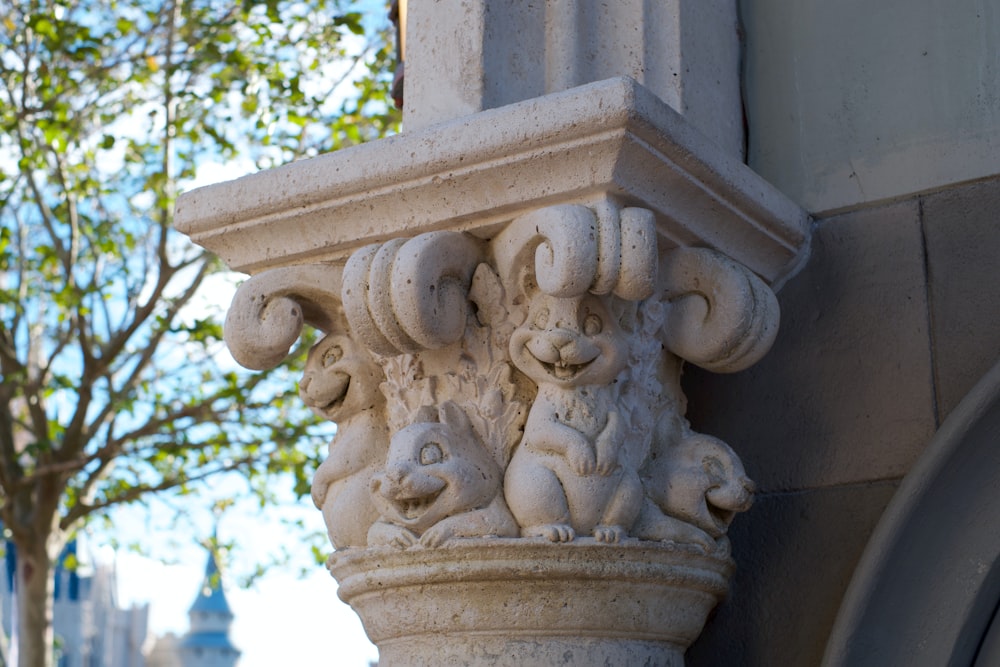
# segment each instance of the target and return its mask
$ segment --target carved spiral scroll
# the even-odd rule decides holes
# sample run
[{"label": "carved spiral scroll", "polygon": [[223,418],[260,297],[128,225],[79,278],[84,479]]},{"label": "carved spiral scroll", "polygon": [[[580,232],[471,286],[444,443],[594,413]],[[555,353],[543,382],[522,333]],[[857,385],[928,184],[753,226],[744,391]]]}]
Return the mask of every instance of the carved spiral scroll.
[{"label": "carved spiral scroll", "polygon": [[[585,293],[604,294],[612,292],[628,300],[638,300],[652,295],[657,275],[657,242],[652,211],[635,208],[619,209],[610,202],[602,202],[591,209],[581,205],[557,205],[535,211],[513,221],[493,243],[498,268],[507,285],[517,285],[522,267],[530,266],[539,289],[546,294],[561,298],[579,296]],[[533,263],[528,262],[533,254]]]},{"label": "carved spiral scroll", "polygon": [[542,291],[553,296],[566,297],[582,294],[587,291],[597,270],[598,262],[597,245],[592,241],[597,234],[594,215],[585,207],[567,206],[540,211],[538,215],[527,215],[522,224],[535,227],[537,236],[532,239],[538,241],[535,251],[535,263],[536,279]]},{"label": "carved spiral scroll", "polygon": [[317,264],[274,269],[251,277],[238,288],[226,317],[224,328],[224,339],[236,361],[248,369],[265,370],[280,364],[302,332],[303,323],[307,323],[327,333],[336,329],[344,330],[344,323],[339,319],[341,283],[340,270],[331,265]]},{"label": "carved spiral scroll", "polygon": [[626,208],[621,211],[620,220],[620,240],[622,259],[620,273],[614,288],[615,295],[627,300],[640,300],[649,296],[654,292],[657,279],[658,260],[657,241],[653,211],[640,208]]},{"label": "carved spiral scroll", "polygon": [[440,348],[459,340],[464,333],[468,308],[468,292],[473,273],[480,260],[481,251],[478,242],[468,235],[447,230],[422,234],[412,239],[399,239],[362,248],[350,257],[344,269],[343,296],[344,309],[353,331],[372,351],[386,355]]},{"label": "carved spiral scroll", "polygon": [[670,307],[664,327],[664,337],[667,348],[685,360],[714,372],[736,372],[755,364],[770,348],[778,331],[779,307],[775,295],[763,281],[746,268],[710,249],[681,248],[670,252],[665,261],[665,298]]}]

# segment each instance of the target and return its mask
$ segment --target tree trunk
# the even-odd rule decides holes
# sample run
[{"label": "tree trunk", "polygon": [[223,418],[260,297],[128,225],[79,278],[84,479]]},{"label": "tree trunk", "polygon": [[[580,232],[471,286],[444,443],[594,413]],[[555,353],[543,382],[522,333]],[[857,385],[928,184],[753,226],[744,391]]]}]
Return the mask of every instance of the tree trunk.
[{"label": "tree trunk", "polygon": [[[53,647],[54,643],[53,620],[54,575],[53,564],[43,540],[43,545],[17,545],[17,571],[18,633],[17,637],[18,667],[53,667]],[[28,546],[35,546],[29,552]]]}]

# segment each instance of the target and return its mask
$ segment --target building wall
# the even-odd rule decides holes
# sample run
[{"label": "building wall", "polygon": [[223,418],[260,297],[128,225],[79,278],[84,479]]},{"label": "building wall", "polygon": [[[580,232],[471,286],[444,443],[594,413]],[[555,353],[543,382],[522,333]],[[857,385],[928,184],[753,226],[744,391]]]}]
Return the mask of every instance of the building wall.
[{"label": "building wall", "polygon": [[[86,573],[68,569],[65,564],[68,553],[76,557],[76,545],[73,541],[64,553],[55,572],[55,587],[53,603],[53,628],[58,644],[58,667],[144,667],[145,661],[142,650],[147,638],[149,605],[133,605],[127,609],[118,608],[114,567],[100,566],[95,569],[88,566],[80,566]],[[16,552],[12,543],[0,540],[0,630],[10,638],[15,613],[13,588],[16,565]]]},{"label": "building wall", "polygon": [[749,162],[754,169],[812,212],[827,212],[1000,173],[1000,5],[990,0],[793,0],[739,0],[746,37],[745,98],[750,127]]},{"label": "building wall", "polygon": [[723,438],[738,451],[761,490],[754,508],[736,520],[730,532],[739,567],[731,586],[731,595],[690,652],[689,665],[818,665],[845,589],[870,534],[899,483],[942,422],[977,381],[1000,357],[1000,176],[817,219],[811,262],[779,293],[783,322],[773,349],[757,366],[739,374],[724,377],[689,369],[684,378],[694,428]]},{"label": "building wall", "polygon": [[818,666],[845,590],[872,531],[900,483],[942,423],[982,375],[1000,359],[1000,5],[983,0],[844,0],[743,0],[741,10],[746,39],[744,93],[749,120],[749,165],[816,216],[813,254],[807,266],[779,293],[783,323],[771,353],[744,373],[724,377],[689,368],[684,379],[693,427],[725,439],[739,452],[760,490],[754,508],[737,518],[730,532],[738,565],[730,594],[688,654],[688,665]]}]

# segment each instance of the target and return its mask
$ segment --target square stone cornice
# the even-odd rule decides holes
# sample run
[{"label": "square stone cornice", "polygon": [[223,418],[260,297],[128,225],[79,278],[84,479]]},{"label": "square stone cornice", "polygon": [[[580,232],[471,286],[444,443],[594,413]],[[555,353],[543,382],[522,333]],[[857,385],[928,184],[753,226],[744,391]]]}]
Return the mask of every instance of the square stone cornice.
[{"label": "square stone cornice", "polygon": [[367,244],[442,229],[470,232],[488,239],[505,223],[530,210],[561,203],[586,203],[609,197],[626,206],[640,206],[654,211],[662,246],[708,246],[740,262],[777,287],[799,267],[809,252],[809,215],[745,165],[729,156],[661,100],[630,78],[615,78],[487,111],[186,193],[178,199],[174,225],[196,242],[219,255],[231,268],[249,273],[306,262],[343,261],[356,249]]}]

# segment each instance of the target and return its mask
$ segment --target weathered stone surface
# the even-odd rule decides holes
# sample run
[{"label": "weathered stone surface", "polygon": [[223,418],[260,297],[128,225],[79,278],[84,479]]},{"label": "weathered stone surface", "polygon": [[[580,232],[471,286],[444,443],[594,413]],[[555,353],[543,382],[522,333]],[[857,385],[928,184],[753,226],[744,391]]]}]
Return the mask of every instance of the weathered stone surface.
[{"label": "weathered stone surface", "polygon": [[818,224],[811,263],[780,293],[783,322],[772,350],[754,367],[737,375],[715,376],[691,368],[684,379],[692,425],[727,440],[748,463],[748,471],[763,490],[789,490],[893,478],[904,475],[936,428],[932,395],[928,314],[924,283],[924,261],[917,201],[911,201],[825,219]]},{"label": "weathered stone surface", "polygon": [[896,481],[871,484],[849,485],[798,492],[761,495],[752,510],[738,520],[730,531],[734,552],[739,555],[739,564],[731,583],[729,600],[722,602],[699,640],[687,651],[687,667],[715,667],[719,665],[738,665],[742,667],[772,667],[778,665],[819,666],[826,641],[855,566],[874,527],[897,487]]},{"label": "weathered stone surface", "polygon": [[[735,451],[722,440],[695,432],[685,418],[680,376],[683,362],[722,373],[744,370],[768,352],[777,331],[780,311],[774,293],[808,257],[812,221],[740,161],[735,5],[727,0],[651,3],[635,0],[594,6],[569,0],[535,4],[522,15],[501,3],[442,1],[410,7],[406,83],[407,119],[420,130],[190,193],[178,201],[177,227],[252,277],[240,287],[227,320],[226,338],[240,362],[258,369],[277,364],[307,323],[324,333],[310,354],[300,392],[312,410],[340,425],[311,489],[336,551],[329,563],[342,597],[358,611],[385,665],[649,664],[677,667],[725,589],[732,566],[727,530],[737,514],[750,508],[755,488]],[[533,34],[538,11],[544,13],[544,57],[535,63],[536,44],[508,59]],[[514,60],[533,72],[503,71]],[[541,75],[543,97],[531,89]]]},{"label": "weathered stone surface", "polygon": [[876,202],[1000,173],[1000,66],[995,47],[1000,41],[1000,15],[995,5],[977,0],[928,1],[880,0],[876,7],[866,0],[744,0],[739,3],[747,41],[745,89],[749,131],[749,165],[814,214]]},{"label": "weathered stone surface", "polygon": [[683,416],[685,400],[679,385],[682,361],[723,372],[744,369],[768,352],[778,325],[778,301],[763,280],[743,265],[708,248],[675,248],[661,242],[652,210],[600,201],[546,206],[515,219],[488,241],[460,231],[438,230],[360,247],[344,263],[279,267],[253,276],[239,288],[227,320],[226,337],[241,361],[256,369],[277,363],[306,323],[325,333],[309,355],[299,393],[316,413],[340,424],[311,489],[337,551],[330,562],[343,598],[356,608],[387,664],[516,665],[565,655],[582,665],[634,661],[676,666],[724,589],[731,562],[727,531],[736,514],[750,508],[755,488],[737,456],[722,440],[694,432]]},{"label": "weathered stone surface", "polygon": [[733,158],[743,159],[744,143],[739,73],[740,53],[736,2],[732,0],[661,0],[653,3],[641,0],[593,3],[576,0],[552,0],[536,3],[499,3],[486,0],[439,0],[433,3],[412,3],[409,8],[404,125],[408,132],[485,110],[614,77],[627,76],[642,84],[678,112]]},{"label": "weathered stone surface", "polygon": [[282,267],[256,275],[240,287],[227,320],[226,337],[243,363],[260,369],[281,359],[306,321],[328,334],[311,351],[301,387],[302,398],[318,413],[342,426],[314,482],[314,502],[323,510],[335,547],[440,545],[452,538],[538,536],[567,543],[582,535],[613,544],[629,536],[701,545],[707,553],[728,548],[722,538],[734,513],[749,507],[753,488],[735,454],[723,442],[694,433],[683,419],[683,401],[678,386],[681,359],[714,370],[739,370],[758,360],[772,344],[778,320],[777,301],[768,287],[749,270],[709,249],[681,248],[660,252],[652,211],[600,202],[593,206],[553,205],[516,219],[487,244],[459,231],[436,231],[361,248],[340,269],[329,264]]},{"label": "weathered stone surface", "polygon": [[220,255],[231,268],[249,272],[308,262],[344,262],[351,253],[367,244],[439,230],[464,231],[489,239],[513,219],[545,206],[612,200],[615,205],[652,210],[663,250],[673,246],[701,246],[715,249],[752,270],[777,288],[808,256],[809,220],[803,211],[739,161],[723,151],[672,109],[630,78],[616,78],[492,110],[186,193],[178,199],[175,225],[200,244]]},{"label": "weathered stone surface", "polygon": [[569,547],[540,540],[472,540],[418,553],[386,548],[333,554],[328,565],[340,583],[339,595],[359,612],[373,641],[380,646],[380,664],[389,667],[438,664],[500,666],[572,664],[587,666],[642,664],[682,667],[684,650],[697,635],[718,597],[724,593],[732,564],[726,557],[710,557],[678,546],[633,541],[613,547],[588,539]]},{"label": "weathered stone surface", "polygon": [[939,417],[942,422],[984,373],[1000,356],[1000,280],[997,275],[1000,264],[1000,177],[983,182],[950,189],[922,198],[922,221],[926,240],[934,353],[934,363]]}]

